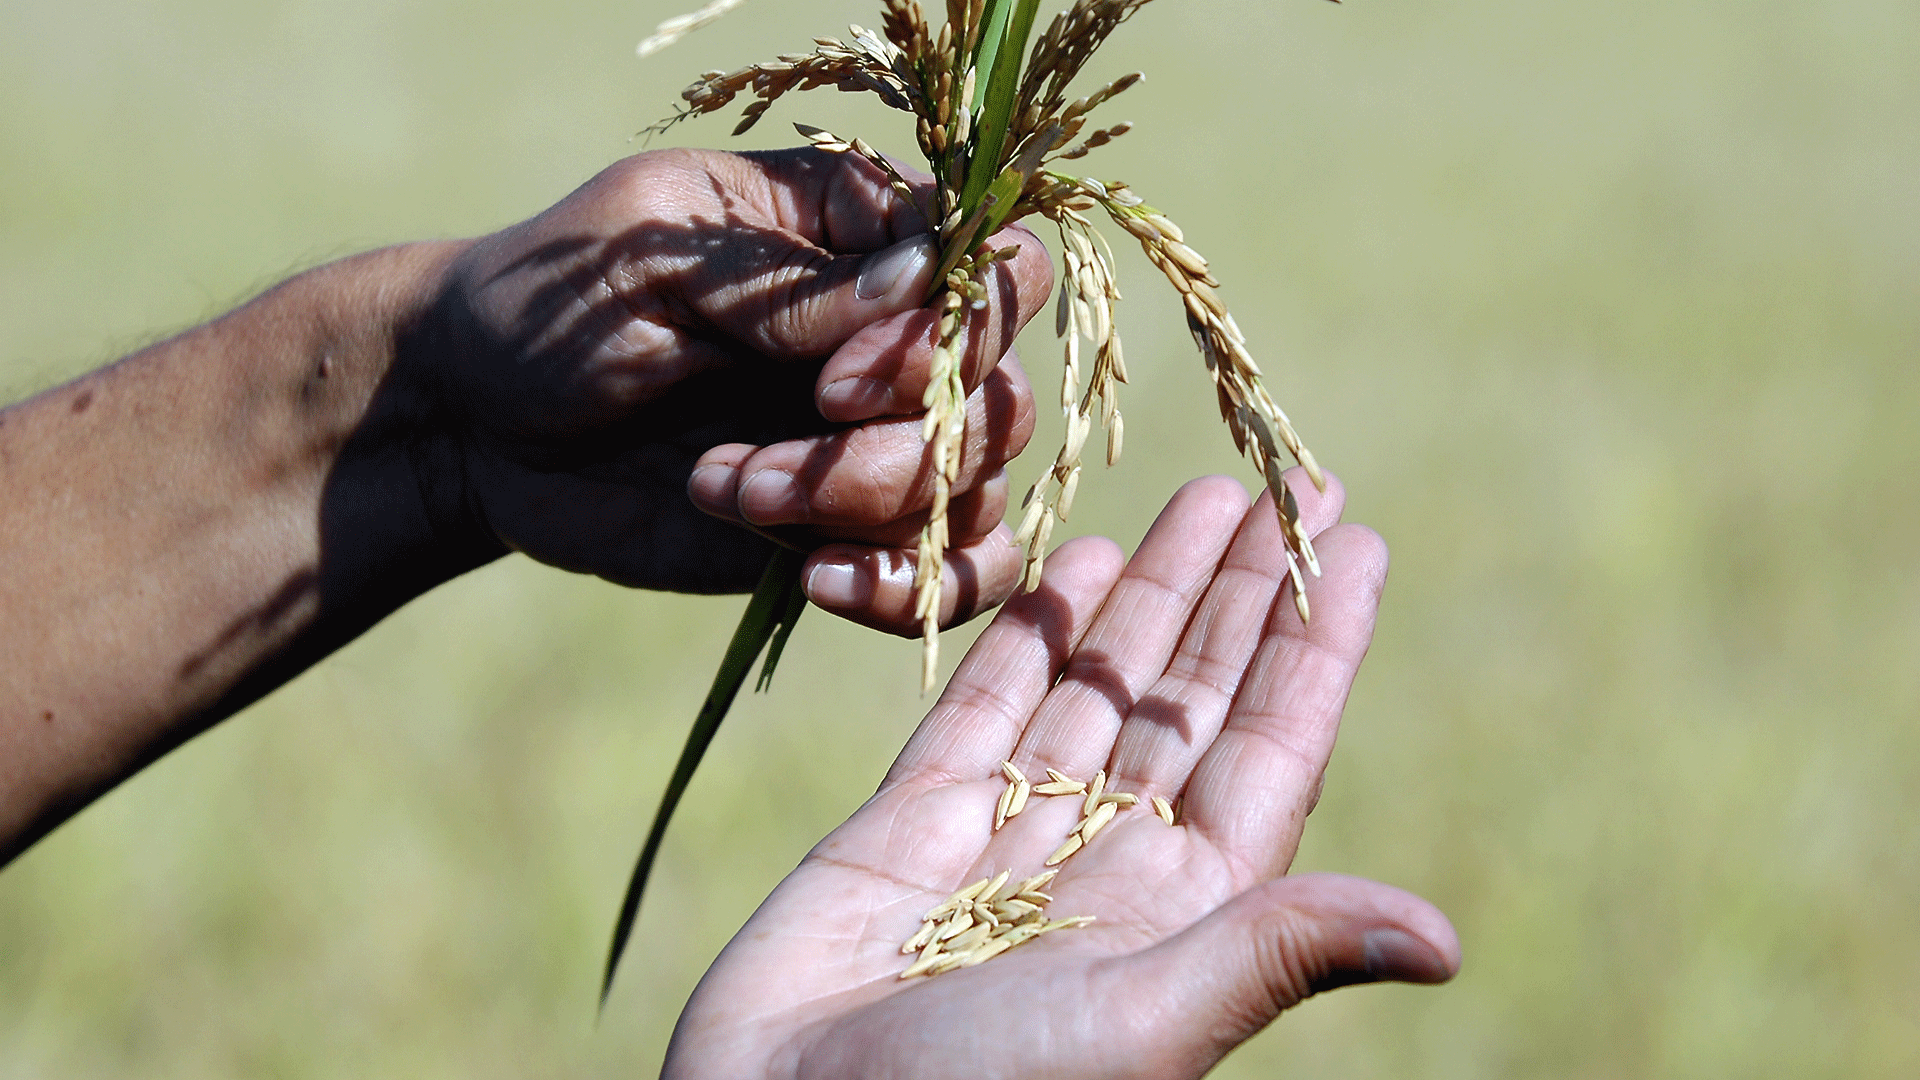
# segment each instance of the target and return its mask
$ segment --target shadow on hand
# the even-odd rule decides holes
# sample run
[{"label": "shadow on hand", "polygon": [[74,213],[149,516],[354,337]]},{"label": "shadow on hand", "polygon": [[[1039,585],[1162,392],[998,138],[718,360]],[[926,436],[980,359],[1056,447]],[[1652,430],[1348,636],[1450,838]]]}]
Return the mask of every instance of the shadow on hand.
[{"label": "shadow on hand", "polygon": [[[621,550],[621,558],[603,566],[581,558],[555,559],[516,536],[499,539],[544,561],[596,573],[625,585],[705,593],[750,591],[773,547],[764,536],[697,511],[685,491],[699,456],[722,443],[769,445],[846,429],[821,418],[814,401],[820,367],[840,342],[820,342],[776,358],[742,340],[742,328],[761,327],[762,336],[801,337],[791,330],[807,313],[783,307],[814,278],[851,269],[746,213],[718,178],[708,177],[715,212],[677,222],[650,222],[611,236],[571,235],[537,244],[479,280],[454,280],[400,347],[403,354],[427,357],[436,419],[461,466],[433,453],[422,454],[423,489],[442,489],[436,503],[451,508],[435,522],[449,532],[492,532],[483,478],[468,464],[474,455],[498,457],[534,474],[569,475],[619,495],[619,508],[577,506],[554,484],[543,533],[590,529],[605,533],[583,541]],[[658,339],[703,358],[692,373],[665,386],[652,385],[636,400],[632,370],[646,363],[648,345],[633,336],[658,330]],[[1009,457],[1020,404],[1013,390],[995,385],[982,403],[988,421],[975,435],[975,454],[997,462]],[[996,303],[970,315],[969,338],[1010,343],[1018,328],[1018,301],[1007,275],[995,275]],[[916,343],[931,348],[936,320],[925,308],[872,364],[879,377],[898,377]],[[846,453],[844,440],[815,439],[795,477],[805,491],[818,489]],[[923,509],[932,496],[931,454],[919,447],[905,504]],[[834,537],[803,527],[774,531],[781,543],[808,550]],[[474,298],[493,291],[520,299],[510,312],[482,312]],[[793,170],[840,168],[822,155],[801,155],[781,166]],[[977,601],[978,582],[959,568],[964,611]],[[969,365],[977,376],[991,369],[998,356]],[[889,222],[885,242],[901,240]]]}]

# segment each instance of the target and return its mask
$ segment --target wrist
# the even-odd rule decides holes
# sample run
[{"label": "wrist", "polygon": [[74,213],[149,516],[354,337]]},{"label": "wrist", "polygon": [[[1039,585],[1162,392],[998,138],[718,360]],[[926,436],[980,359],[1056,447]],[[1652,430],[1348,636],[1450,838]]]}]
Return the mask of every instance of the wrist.
[{"label": "wrist", "polygon": [[[466,474],[466,456],[458,409],[449,401],[442,372],[448,353],[443,316],[452,268],[471,241],[413,243],[353,257],[312,271],[323,300],[316,310],[319,364],[336,355],[349,370],[340,387],[339,414],[319,436],[337,447],[321,500],[323,555],[345,591],[390,608],[506,552],[474,509]],[[324,546],[338,541],[337,559],[328,559]]]}]

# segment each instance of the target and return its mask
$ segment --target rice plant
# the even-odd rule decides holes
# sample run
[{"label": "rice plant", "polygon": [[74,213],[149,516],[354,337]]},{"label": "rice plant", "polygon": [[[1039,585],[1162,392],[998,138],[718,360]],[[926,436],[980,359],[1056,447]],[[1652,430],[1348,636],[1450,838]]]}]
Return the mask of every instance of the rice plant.
[{"label": "rice plant", "polygon": [[[934,180],[931,189],[909,183],[886,157],[863,140],[796,123],[799,133],[821,151],[857,154],[886,175],[895,194],[917,209],[935,232],[941,259],[931,303],[940,312],[923,428],[934,477],[933,507],[917,543],[916,613],[923,630],[922,686],[930,691],[936,676],[948,502],[964,434],[966,392],[961,372],[965,308],[987,303],[983,274],[1015,251],[987,242],[1005,225],[1038,215],[1055,225],[1063,261],[1055,331],[1064,343],[1059,405],[1065,417],[1064,444],[1027,492],[1016,542],[1025,547],[1024,590],[1038,585],[1051,530],[1070,514],[1096,418],[1104,433],[1106,463],[1118,461],[1125,437],[1118,390],[1128,377],[1112,302],[1118,299],[1111,248],[1094,221],[1101,215],[1133,239],[1176,291],[1237,449],[1253,460],[1276,497],[1299,614],[1309,617],[1305,576],[1318,573],[1317,559],[1282,475],[1289,457],[1323,490],[1324,474],[1268,391],[1244,336],[1216,291],[1221,285],[1178,226],[1124,183],[1065,171],[1074,163],[1132,130],[1129,123],[1095,124],[1091,114],[1142,80],[1133,72],[1070,99],[1069,88],[1099,46],[1150,0],[1076,0],[1035,36],[1040,0],[945,0],[945,22],[935,31],[920,0],[883,0],[881,31],[851,27],[847,39],[816,38],[813,49],[727,72],[710,71],[686,88],[675,113],[646,130],[651,135],[749,97],[733,134],[748,131],[786,93],[827,87],[870,94],[915,117],[918,148]],[[770,564],[734,637],[677,765],[633,874],[615,927],[601,997],[609,990],[668,820],[722,718],[763,647],[762,689],[805,602],[799,587],[800,557],[783,550]],[[698,11],[669,20],[638,48],[647,57],[744,2],[715,0]]]}]

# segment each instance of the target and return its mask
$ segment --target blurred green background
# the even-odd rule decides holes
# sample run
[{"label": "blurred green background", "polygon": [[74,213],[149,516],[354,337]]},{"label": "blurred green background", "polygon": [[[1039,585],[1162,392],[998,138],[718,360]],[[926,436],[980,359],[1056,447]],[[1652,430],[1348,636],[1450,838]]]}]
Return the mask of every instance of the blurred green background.
[{"label": "blurred green background", "polygon": [[[1908,1077],[1920,1075],[1920,40],[1920,7],[1904,0],[1436,4],[1368,0],[1161,0],[1115,37],[1095,72],[1150,72],[1111,114],[1140,126],[1095,161],[1170,210],[1212,259],[1286,406],[1396,554],[1382,625],[1299,865],[1375,876],[1430,896],[1457,922],[1467,967],[1447,989],[1361,988],[1308,1002],[1227,1061],[1221,1077]],[[915,647],[815,617],[802,624],[774,692],[735,709],[670,836],[624,978],[597,1027],[593,995],[606,932],[637,842],[741,601],[633,594],[513,559],[440,589],[268,700],[148,770],[0,873],[0,1077],[557,1077],[653,1074],[680,1005],[712,955],[808,846],[861,801],[918,717]],[[867,2],[763,0],[651,62],[635,60],[633,42],[690,1],[12,0],[0,7],[0,392],[17,399],[220,311],[291,271],[384,242],[489,231],[541,210],[618,155],[695,72],[771,56],[875,13]],[[1179,481],[1236,462],[1169,295],[1129,256],[1129,459],[1087,482],[1073,526],[1134,542]],[[905,123],[868,100],[827,93],[784,101],[742,147],[793,142],[785,122],[806,119],[910,153]],[[725,145],[730,119],[682,126],[668,142]],[[1056,377],[1046,326],[1025,343],[1039,382]]]}]

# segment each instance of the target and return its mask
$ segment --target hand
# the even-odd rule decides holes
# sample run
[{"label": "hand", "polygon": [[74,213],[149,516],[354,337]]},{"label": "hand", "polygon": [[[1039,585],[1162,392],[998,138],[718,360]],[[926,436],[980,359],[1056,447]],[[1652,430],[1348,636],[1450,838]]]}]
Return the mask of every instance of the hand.
[{"label": "hand", "polygon": [[[811,852],[723,951],[683,1012],[667,1057],[665,1076],[820,1078],[1196,1078],[1285,1009],[1321,989],[1380,979],[1443,982],[1458,968],[1458,943],[1445,917],[1421,899],[1377,883],[1333,875],[1284,876],[1318,793],[1347,694],[1370,639],[1388,558],[1379,536],[1362,527],[1336,524],[1343,492],[1297,487],[1323,563],[1310,626],[1302,626],[1284,589],[1281,539],[1268,495],[1248,510],[1245,492],[1231,479],[1196,480],[1177,494],[1129,562],[1105,539],[1074,539],[1049,558],[1040,589],[1010,601],[978,641],[873,798]],[[927,911],[963,885],[1011,867],[1016,879],[1033,874],[1076,822],[1080,799],[1037,797],[997,834],[991,827],[1004,758],[1037,778],[1050,766],[1078,779],[1108,769],[1110,790],[1137,793],[1144,806],[1123,813],[1059,869],[1049,916],[1095,915],[1091,927],[1054,932],[974,967],[903,982],[901,946]],[[1152,794],[1181,800],[1179,825],[1168,828],[1144,805]]]},{"label": "hand", "polygon": [[[666,150],[620,161],[543,215],[474,244],[453,266],[448,289],[402,351],[442,401],[425,472],[465,478],[439,495],[439,520],[549,563],[635,586],[698,592],[750,591],[772,546],[742,524],[815,552],[804,572],[815,603],[873,626],[913,634],[910,552],[932,499],[931,472],[918,430],[936,320],[923,306],[936,273],[925,224],[863,159],[806,149],[758,155]],[[968,438],[951,512],[947,622],[965,619],[1005,598],[1019,579],[1019,553],[996,530],[1008,495],[1002,465],[1023,449],[1032,429],[1032,395],[1010,347],[1016,332],[1046,300],[1052,268],[1032,234],[1013,228],[994,242],[1020,245],[1021,255],[993,268],[987,308],[971,313],[967,329]]]}]

